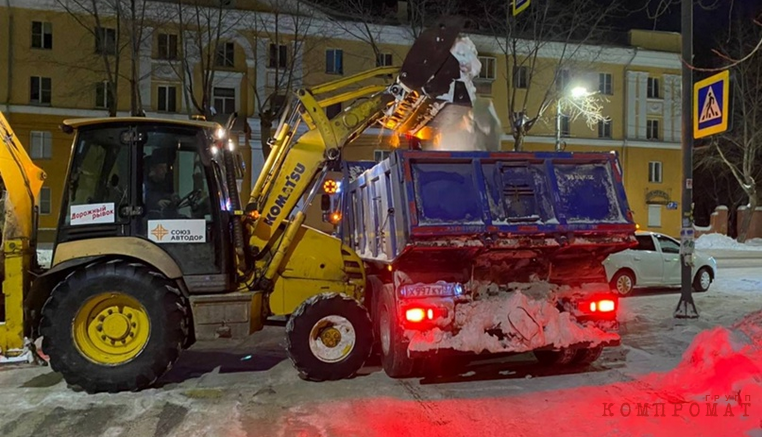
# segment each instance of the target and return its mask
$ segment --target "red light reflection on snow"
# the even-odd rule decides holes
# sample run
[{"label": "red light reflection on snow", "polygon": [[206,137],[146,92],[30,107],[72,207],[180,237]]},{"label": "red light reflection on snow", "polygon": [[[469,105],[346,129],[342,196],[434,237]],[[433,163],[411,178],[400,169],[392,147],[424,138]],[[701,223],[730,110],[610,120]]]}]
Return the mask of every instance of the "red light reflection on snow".
[{"label": "red light reflection on snow", "polygon": [[[762,435],[762,350],[757,346],[742,345],[723,328],[699,333],[678,367],[669,372],[644,375],[631,381],[599,386],[587,386],[522,394],[512,383],[505,384],[506,392],[503,397],[493,382],[451,384],[432,390],[415,380],[403,383],[407,399],[383,398],[364,398],[331,402],[316,402],[295,407],[281,418],[273,435],[315,437],[364,437],[519,436],[523,437],[546,436],[671,436],[684,435],[708,437]],[[453,396],[472,396],[487,392],[492,397],[453,399],[428,399],[427,393],[447,393],[450,388]],[[585,374],[575,377],[578,382]],[[299,427],[288,429],[296,423]]]}]

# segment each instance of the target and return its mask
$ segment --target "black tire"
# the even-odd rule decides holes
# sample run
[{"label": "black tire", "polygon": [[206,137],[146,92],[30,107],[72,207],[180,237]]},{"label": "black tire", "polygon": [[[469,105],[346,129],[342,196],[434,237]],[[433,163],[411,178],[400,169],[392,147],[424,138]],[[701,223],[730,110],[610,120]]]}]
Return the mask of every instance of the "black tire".
[{"label": "black tire", "polygon": [[[339,380],[353,376],[357,371],[361,369],[369,357],[373,343],[372,323],[365,308],[357,301],[343,294],[331,293],[324,293],[305,300],[293,313],[286,324],[287,346],[287,351],[290,358],[303,379],[314,381]],[[317,356],[312,351],[310,345],[313,328],[324,318],[329,316],[338,316],[344,318],[350,324],[355,336],[354,344],[348,355],[335,362],[330,362]]]},{"label": "black tire", "polygon": [[382,366],[386,374],[392,378],[403,378],[412,376],[416,370],[423,371],[423,359],[416,367],[416,361],[407,356],[408,344],[397,316],[396,308],[393,297],[393,285],[387,284],[379,296],[378,313],[377,321],[382,360]]},{"label": "black tire", "polygon": [[542,350],[534,351],[534,355],[539,363],[544,366],[551,366],[555,367],[562,366],[569,366],[574,360],[576,356],[576,350],[564,348],[560,350]]},{"label": "black tire", "polygon": [[[636,283],[634,276],[629,270],[619,270],[613,277],[610,283],[610,288],[621,296],[626,296],[631,294],[633,290]],[[629,281],[630,286],[629,290],[619,289],[621,288],[617,286],[620,280]]]},{"label": "black tire", "polygon": [[[40,332],[43,337],[43,349],[50,358],[50,364],[53,370],[61,373],[69,385],[84,389],[88,393],[106,392],[137,391],[150,386],[170,369],[177,359],[186,340],[187,327],[183,325],[188,309],[182,305],[181,294],[174,283],[143,265],[131,263],[121,260],[114,260],[106,262],[95,263],[74,271],[54,288],[42,309]],[[107,292],[118,292],[137,300],[145,309],[149,323],[149,337],[141,351],[133,358],[121,364],[99,364],[85,356],[74,341],[73,329],[75,316],[91,297]]]},{"label": "black tire", "polygon": [[[701,267],[697,272],[694,278],[693,283],[693,290],[697,292],[706,292],[709,288],[713,280],[712,274],[710,270],[706,267]],[[705,288],[702,284],[702,275],[708,275],[709,282]]]},{"label": "black tire", "polygon": [[590,365],[599,359],[602,354],[603,350],[603,346],[599,346],[595,347],[575,350],[575,355],[569,365],[578,366],[585,367]]}]

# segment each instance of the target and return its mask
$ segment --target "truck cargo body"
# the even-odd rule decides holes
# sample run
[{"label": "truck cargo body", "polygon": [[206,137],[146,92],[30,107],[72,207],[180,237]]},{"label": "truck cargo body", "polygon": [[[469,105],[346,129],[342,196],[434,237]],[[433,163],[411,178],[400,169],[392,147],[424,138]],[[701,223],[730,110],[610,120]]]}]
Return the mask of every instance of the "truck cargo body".
[{"label": "truck cargo body", "polygon": [[616,323],[616,297],[610,292],[601,262],[611,253],[634,246],[635,225],[626,199],[618,157],[615,153],[524,152],[446,152],[398,150],[379,164],[346,163],[341,195],[342,219],[338,234],[365,261],[372,278],[367,304],[374,318],[378,318],[381,295],[388,294],[386,302],[394,302],[391,318],[400,333],[394,340],[406,343],[409,357],[421,352],[449,349],[467,352],[522,352],[531,350],[575,348],[617,344]]}]

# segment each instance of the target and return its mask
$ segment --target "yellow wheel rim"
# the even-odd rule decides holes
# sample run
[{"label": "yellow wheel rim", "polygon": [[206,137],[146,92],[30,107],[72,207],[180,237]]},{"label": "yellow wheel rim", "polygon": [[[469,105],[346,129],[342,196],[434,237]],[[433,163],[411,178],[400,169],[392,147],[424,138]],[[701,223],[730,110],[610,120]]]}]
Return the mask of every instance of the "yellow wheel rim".
[{"label": "yellow wheel rim", "polygon": [[73,323],[73,335],[76,346],[82,355],[97,364],[108,365],[118,365],[129,361],[136,357],[145,347],[148,342],[150,334],[150,322],[145,307],[132,297],[122,293],[110,292],[93,296],[84,303],[75,316]]}]

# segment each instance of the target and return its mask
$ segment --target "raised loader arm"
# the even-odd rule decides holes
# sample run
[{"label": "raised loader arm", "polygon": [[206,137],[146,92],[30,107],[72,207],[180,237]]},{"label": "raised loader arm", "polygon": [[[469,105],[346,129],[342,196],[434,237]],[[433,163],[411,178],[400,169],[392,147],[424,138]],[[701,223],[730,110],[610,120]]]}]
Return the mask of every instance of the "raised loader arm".
[{"label": "raised loader arm", "polygon": [[[282,235],[276,230],[289,218],[300,199],[312,189],[305,203],[310,203],[329,164],[340,160],[341,150],[374,123],[396,132],[415,133],[427,124],[447,104],[471,105],[473,94],[469,78],[464,76],[461,59],[456,58],[454,50],[462,24],[459,19],[448,19],[426,31],[416,40],[400,69],[393,67],[379,68],[314,87],[301,89],[294,93],[274,137],[270,139],[271,152],[252,190],[246,212],[254,219],[249,226],[249,252],[255,259],[262,259],[267,253],[272,257],[266,262],[257,264],[257,279],[263,288],[268,288],[305,217],[303,211],[298,211],[287,225]],[[334,103],[353,101],[351,105],[330,121],[327,117],[324,108]],[[396,81],[389,85],[370,85],[351,89],[374,77],[386,77],[399,72]],[[297,138],[297,130],[301,122],[307,123],[308,131]],[[334,93],[349,89],[327,98],[319,99],[321,94]]]},{"label": "raised loader arm", "polygon": [[4,208],[5,220],[2,234],[3,252],[3,274],[2,289],[4,296],[4,319],[0,321],[0,361],[25,360],[24,327],[24,313],[23,302],[31,283],[29,271],[36,256],[37,209],[36,205],[43,182],[46,176],[45,172],[34,164],[17,138],[4,115],[0,111],[0,135],[2,142],[0,149],[0,173],[7,193]]}]

